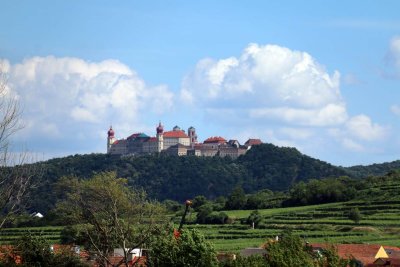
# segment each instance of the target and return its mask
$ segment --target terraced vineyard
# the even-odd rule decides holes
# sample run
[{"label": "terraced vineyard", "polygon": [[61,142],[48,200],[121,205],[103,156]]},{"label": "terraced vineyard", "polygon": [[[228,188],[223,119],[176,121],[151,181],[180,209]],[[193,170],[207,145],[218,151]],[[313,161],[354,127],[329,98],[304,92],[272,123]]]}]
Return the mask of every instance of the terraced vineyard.
[{"label": "terraced vineyard", "polygon": [[[229,216],[235,220],[235,223],[228,225],[193,225],[187,227],[193,227],[199,229],[209,240],[213,242],[218,250],[231,251],[237,251],[246,247],[259,246],[269,239],[273,239],[285,229],[292,229],[294,233],[302,237],[305,241],[310,242],[361,243],[374,243],[397,246],[400,246],[400,200],[391,200],[389,201],[378,201],[366,202],[358,201],[289,208],[269,209],[259,211],[263,218],[258,229],[251,229],[250,226],[241,224],[240,220],[248,217],[251,211],[246,210],[234,211],[225,211]],[[356,207],[359,209],[362,215],[362,220],[357,224],[347,218],[347,214],[349,210]]]},{"label": "terraced vineyard", "polygon": [[[373,243],[387,245],[400,246],[400,180],[398,176],[389,174],[378,178],[369,179],[367,188],[357,191],[357,197],[352,202],[334,203],[296,207],[259,210],[262,221],[257,229],[251,229],[249,225],[241,224],[241,220],[247,218],[252,211],[247,210],[231,211],[225,211],[230,218],[234,219],[234,223],[227,225],[199,225],[187,226],[198,228],[209,240],[213,242],[218,250],[231,251],[237,251],[246,247],[259,246],[269,239],[273,239],[285,229],[292,229],[294,233],[302,237],[307,242],[362,243]],[[358,208],[362,216],[361,221],[357,224],[348,219],[348,212],[354,208]]]},{"label": "terraced vineyard", "polygon": [[6,228],[1,230],[0,233],[0,244],[10,244],[14,242],[14,241],[22,236],[27,233],[29,233],[33,235],[40,235],[48,240],[52,243],[59,243],[60,241],[60,234],[63,227],[28,227],[26,228]]},{"label": "terraced vineyard", "polygon": [[[400,200],[394,200],[384,201],[379,200],[368,202],[358,201],[298,207],[258,210],[263,218],[258,229],[251,229],[249,225],[241,224],[241,219],[247,218],[252,210],[226,211],[229,216],[234,219],[234,223],[222,225],[187,225],[186,228],[195,228],[202,232],[215,246],[218,251],[236,251],[248,247],[258,247],[269,239],[273,239],[285,229],[289,228],[306,241],[311,242],[362,243],[375,243],[396,246],[400,246]],[[62,227],[39,227],[35,228],[12,228],[0,230],[0,244],[11,243],[17,238],[29,231],[30,233],[44,236],[51,242],[58,243],[60,239],[60,234]],[[362,215],[362,220],[357,224],[347,218],[347,212],[354,207],[358,208]]]},{"label": "terraced vineyard", "polygon": [[[259,210],[262,220],[257,229],[251,229],[250,226],[242,223],[250,214],[252,210],[225,211],[234,223],[222,225],[203,225],[189,224],[184,227],[198,229],[213,243],[218,251],[238,251],[247,247],[257,247],[268,240],[273,239],[285,229],[292,229],[294,233],[300,236],[307,242],[362,243],[373,243],[387,245],[400,246],[400,180],[397,176],[393,177],[386,176],[373,180],[368,188],[357,191],[357,196],[355,200],[348,202],[285,208],[279,208]],[[34,234],[41,234],[54,243],[59,242],[62,227],[42,227],[36,228],[1,229],[0,234],[0,243],[10,243],[28,231]],[[362,216],[361,221],[357,224],[348,219],[348,212],[354,208],[358,208]],[[192,221],[197,217],[192,212],[187,221]],[[179,224],[180,216],[175,218]]]}]

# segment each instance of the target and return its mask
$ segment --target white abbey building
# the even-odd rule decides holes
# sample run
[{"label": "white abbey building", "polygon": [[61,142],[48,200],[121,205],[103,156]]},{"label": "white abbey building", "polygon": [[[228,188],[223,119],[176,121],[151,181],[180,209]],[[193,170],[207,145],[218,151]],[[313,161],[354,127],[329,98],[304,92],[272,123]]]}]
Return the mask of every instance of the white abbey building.
[{"label": "white abbey building", "polygon": [[110,127],[107,140],[107,153],[117,155],[135,155],[159,153],[163,152],[168,154],[181,156],[185,155],[208,156],[227,156],[235,158],[246,153],[247,150],[253,145],[262,144],[261,140],[257,139],[249,139],[244,145],[240,145],[237,140],[226,141],[223,137],[211,137],[207,139],[202,143],[198,143],[196,131],[194,127],[189,127],[187,133],[176,126],[170,131],[164,132],[164,128],[160,121],[156,129],[156,137],[151,137],[143,133],[135,133],[124,139],[116,140],[114,130]]}]

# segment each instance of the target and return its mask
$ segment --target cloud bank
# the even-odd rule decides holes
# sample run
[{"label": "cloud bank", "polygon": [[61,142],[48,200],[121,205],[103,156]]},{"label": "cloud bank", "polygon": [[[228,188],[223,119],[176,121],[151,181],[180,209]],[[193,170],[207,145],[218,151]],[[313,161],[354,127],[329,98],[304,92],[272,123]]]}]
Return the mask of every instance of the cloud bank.
[{"label": "cloud bank", "polygon": [[[390,133],[390,128],[376,123],[366,114],[349,114],[340,90],[341,76],[338,71],[328,72],[323,65],[306,52],[293,50],[276,45],[249,44],[239,56],[218,59],[202,58],[183,79],[179,94],[175,93],[165,84],[150,86],[131,68],[116,60],[105,60],[97,63],[70,57],[59,58],[51,56],[29,58],[20,63],[12,64],[6,60],[2,60],[2,65],[8,76],[8,91],[20,99],[23,109],[22,120],[26,128],[18,134],[19,140],[28,140],[39,148],[46,146],[58,151],[73,151],[77,153],[104,151],[106,129],[111,123],[117,131],[117,138],[126,137],[132,130],[150,132],[154,123],[162,115],[177,109],[180,117],[172,118],[177,124],[183,118],[199,125],[199,113],[203,115],[207,126],[223,129],[222,135],[243,141],[251,137],[260,138],[264,141],[286,146],[295,146],[305,153],[318,157],[330,148],[333,153],[347,151],[359,153],[372,152]],[[395,41],[391,48],[394,54],[398,53],[398,64],[400,70],[400,49]],[[206,132],[206,125],[199,126],[199,132]],[[398,114],[398,106],[392,106],[393,113]]]},{"label": "cloud bank", "polygon": [[[318,138],[314,138],[317,134],[328,143],[336,142],[346,149],[354,151],[362,151],[367,143],[381,140],[387,135],[388,129],[375,123],[365,114],[350,116],[340,91],[340,73],[336,71],[330,73],[308,53],[289,49],[276,45],[269,45],[249,44],[238,57],[231,57],[223,59],[216,59],[206,58],[199,61],[191,72],[183,79],[180,96],[185,102],[198,107],[207,111],[210,118],[217,117],[219,122],[239,127],[245,125],[249,127],[257,128],[259,133],[270,136],[282,143],[294,143],[301,147],[317,140],[315,144],[320,145]],[[256,122],[251,126],[246,125],[247,121]],[[232,121],[226,118],[235,118]]]},{"label": "cloud bank", "polygon": [[117,127],[122,138],[133,129],[140,129],[146,126],[144,121],[147,114],[160,114],[170,109],[173,105],[173,94],[166,85],[149,86],[138,75],[134,70],[116,60],[107,60],[99,62],[90,62],[77,58],[58,58],[49,56],[29,58],[18,64],[11,64],[7,61],[3,60],[4,69],[9,77],[8,85],[19,98],[22,105],[23,113],[22,118],[25,128],[20,134],[21,138],[31,138],[35,137],[42,140],[55,140],[59,139],[65,142],[78,139],[95,139],[98,143],[101,138],[104,142],[106,127],[111,123]]},{"label": "cloud bank", "polygon": [[340,75],[336,70],[332,75],[328,74],[322,66],[312,58],[309,54],[274,45],[266,45],[250,44],[238,59],[234,57],[219,60],[205,59],[199,61],[194,70],[184,79],[181,92],[181,96],[185,101],[207,107],[222,107],[234,110],[240,107],[240,115],[244,111],[249,118],[257,118],[274,119],[291,124],[310,126],[321,126],[342,124],[348,117],[344,101],[342,99],[339,88],[340,82]]}]

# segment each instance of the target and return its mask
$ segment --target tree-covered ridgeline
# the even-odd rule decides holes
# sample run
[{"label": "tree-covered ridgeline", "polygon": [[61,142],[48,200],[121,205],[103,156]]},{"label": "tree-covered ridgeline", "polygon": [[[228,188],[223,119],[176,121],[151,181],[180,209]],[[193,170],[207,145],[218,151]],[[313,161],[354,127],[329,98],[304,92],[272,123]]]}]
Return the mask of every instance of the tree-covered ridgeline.
[{"label": "tree-covered ridgeline", "polygon": [[[297,183],[327,177],[335,177],[348,176],[353,178],[358,176],[354,170],[335,166],[302,154],[294,148],[278,147],[271,144],[256,145],[244,155],[235,160],[230,158],[185,156],[181,157],[161,154],[141,156],[126,156],[122,157],[103,154],[77,155],[54,159],[38,163],[44,171],[39,186],[35,188],[30,204],[31,211],[39,211],[44,213],[53,208],[55,201],[63,197],[62,191],[56,190],[57,181],[62,177],[68,176],[80,179],[86,179],[96,173],[107,171],[115,171],[119,177],[126,178],[130,187],[143,189],[152,198],[161,201],[167,199],[175,200],[180,202],[186,199],[191,199],[198,195],[202,195],[209,199],[215,199],[221,196],[228,196],[236,186],[240,186],[246,194],[257,192],[264,189],[275,191],[287,191]],[[391,166],[383,164],[380,171]]]},{"label": "tree-covered ridgeline", "polygon": [[396,160],[396,161],[382,163],[380,164],[373,164],[365,166],[363,165],[358,165],[346,168],[346,170],[349,174],[350,176],[360,178],[364,178],[370,176],[380,176],[384,175],[392,170],[400,169],[400,160]]},{"label": "tree-covered ridgeline", "polygon": [[35,196],[32,200],[31,205],[32,209],[44,212],[52,208],[53,204],[60,196],[54,187],[60,177],[69,176],[85,179],[96,173],[106,171],[115,171],[119,177],[127,178],[129,186],[144,189],[150,197],[159,200],[170,199],[180,201],[202,194],[208,198],[215,198],[228,195],[234,187],[240,185],[248,194],[266,188],[273,190],[285,190],[298,181],[305,181],[312,178],[321,178],[327,176],[337,176],[347,174],[344,170],[321,161],[313,159],[302,154],[294,148],[283,148],[268,144],[263,144],[252,148],[247,154],[235,160],[228,157],[224,158],[218,157],[200,157],[190,156],[180,157],[161,154],[155,155],[118,157],[104,154],[78,155],[49,160],[38,164],[45,170],[39,187],[35,191]]}]

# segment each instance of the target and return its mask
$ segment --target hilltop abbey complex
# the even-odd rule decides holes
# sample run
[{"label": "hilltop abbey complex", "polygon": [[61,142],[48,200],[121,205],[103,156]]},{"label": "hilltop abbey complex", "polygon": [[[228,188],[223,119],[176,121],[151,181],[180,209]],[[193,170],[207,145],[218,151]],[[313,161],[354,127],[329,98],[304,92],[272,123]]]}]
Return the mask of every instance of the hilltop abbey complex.
[{"label": "hilltop abbey complex", "polygon": [[261,140],[257,139],[249,139],[243,146],[236,140],[230,140],[228,141],[221,137],[211,137],[207,139],[202,143],[198,142],[195,127],[190,127],[187,132],[188,133],[176,126],[170,131],[165,131],[161,121],[156,128],[156,137],[151,137],[143,133],[135,133],[124,139],[116,140],[114,130],[110,127],[107,140],[107,153],[117,155],[139,155],[157,153],[166,153],[172,155],[184,156],[184,155],[207,156],[219,156],[223,157],[228,156],[232,158],[236,158],[241,155],[245,154],[251,146],[261,144]]}]

